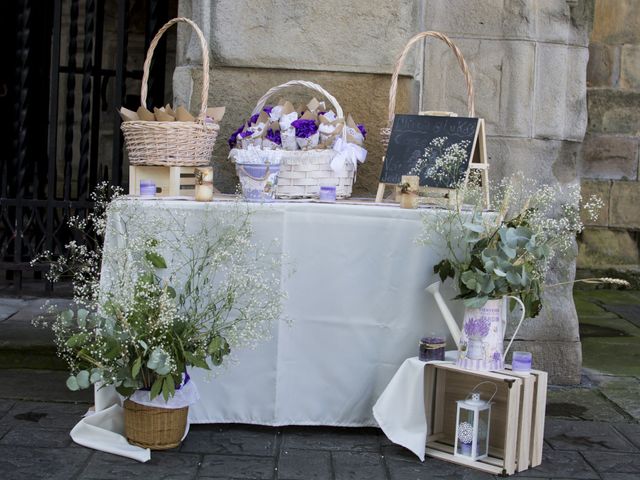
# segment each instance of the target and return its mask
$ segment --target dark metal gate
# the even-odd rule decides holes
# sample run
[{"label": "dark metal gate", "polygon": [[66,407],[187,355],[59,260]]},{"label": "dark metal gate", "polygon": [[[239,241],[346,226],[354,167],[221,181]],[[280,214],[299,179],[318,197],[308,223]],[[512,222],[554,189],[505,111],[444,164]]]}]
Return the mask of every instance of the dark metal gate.
[{"label": "dark metal gate", "polygon": [[[58,253],[73,234],[65,227],[69,215],[82,215],[92,206],[89,195],[97,183],[104,180],[120,186],[127,177],[123,167],[123,146],[117,107],[124,105],[135,110],[138,106],[142,60],[152,36],[176,9],[176,1],[158,0],[19,0],[3,2],[3,14],[0,20],[0,40],[6,51],[0,89],[0,146],[0,288],[14,292],[49,290],[50,286],[42,278],[41,267],[31,267],[30,260],[43,249]],[[161,42],[156,54],[149,87],[149,105],[162,103],[165,92],[166,42]]]}]

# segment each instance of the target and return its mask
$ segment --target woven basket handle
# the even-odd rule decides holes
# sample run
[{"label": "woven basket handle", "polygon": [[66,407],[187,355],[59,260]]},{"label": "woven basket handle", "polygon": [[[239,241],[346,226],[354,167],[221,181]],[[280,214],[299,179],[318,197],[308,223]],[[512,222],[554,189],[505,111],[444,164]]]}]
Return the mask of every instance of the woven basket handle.
[{"label": "woven basket handle", "polygon": [[399,56],[396,62],[389,93],[389,110],[388,127],[391,128],[395,115],[396,99],[398,79],[400,71],[404,64],[405,59],[413,45],[424,38],[433,37],[441,40],[451,48],[457,59],[460,67],[465,77],[467,92],[468,113],[471,118],[475,115],[475,105],[473,83],[470,71],[461,51],[446,35],[435,31],[426,31],[418,34],[410,39]]},{"label": "woven basket handle", "polygon": [[[316,91],[324,96],[332,105],[336,111],[337,118],[344,118],[344,113],[342,108],[334,96],[333,96],[319,85],[312,82],[301,80],[293,80],[275,87],[274,87],[269,90],[258,100],[257,104],[252,113],[252,116],[261,112],[269,98],[276,93],[287,88],[294,86],[302,86]],[[346,127],[343,127],[341,134],[344,140],[346,138]]]},{"label": "woven basket handle", "polygon": [[203,85],[201,95],[201,104],[199,118],[204,119],[206,114],[209,88],[209,52],[208,45],[203,33],[194,21],[183,17],[179,17],[170,20],[156,33],[148,49],[143,68],[143,75],[141,89],[141,105],[146,108],[148,87],[148,81],[153,54],[162,35],[173,25],[182,22],[189,24],[195,31],[200,41],[203,60],[202,64],[203,72]]}]

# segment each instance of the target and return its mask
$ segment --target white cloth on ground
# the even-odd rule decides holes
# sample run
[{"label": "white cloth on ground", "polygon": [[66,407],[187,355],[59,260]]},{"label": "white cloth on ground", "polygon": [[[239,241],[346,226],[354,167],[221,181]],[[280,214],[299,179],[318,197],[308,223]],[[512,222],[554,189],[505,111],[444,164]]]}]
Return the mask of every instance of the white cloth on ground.
[{"label": "white cloth on ground", "polygon": [[[426,362],[420,361],[416,356],[405,360],[378,399],[373,408],[373,415],[386,436],[393,442],[408,449],[417,455],[422,462],[425,458],[426,443],[428,428],[425,409],[424,386],[424,376]],[[453,360],[458,352],[455,351],[446,352],[446,360]],[[442,363],[440,362],[427,362],[430,363]]]}]

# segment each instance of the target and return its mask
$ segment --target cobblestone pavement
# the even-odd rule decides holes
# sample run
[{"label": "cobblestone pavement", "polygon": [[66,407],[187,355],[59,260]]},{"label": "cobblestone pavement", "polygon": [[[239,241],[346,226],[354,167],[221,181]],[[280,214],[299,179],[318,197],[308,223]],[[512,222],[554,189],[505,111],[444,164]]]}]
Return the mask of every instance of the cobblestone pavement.
[{"label": "cobblestone pavement", "polygon": [[[430,458],[422,463],[408,451],[389,442],[380,430],[371,428],[291,427],[274,428],[244,425],[194,425],[184,443],[176,450],[152,453],[152,459],[145,464],[78,446],[70,440],[69,431],[87,409],[91,398],[88,393],[71,393],[64,389],[65,373],[60,371],[0,369],[0,479],[126,479],[144,475],[154,479],[275,479],[286,480],[341,479],[392,480],[445,479],[491,479],[490,475]],[[573,387],[550,387],[548,403],[543,464],[515,476],[530,479],[602,479],[607,480],[640,479],[640,367],[636,361],[634,368],[598,351],[610,349],[612,339],[617,347],[633,348],[640,335],[640,330],[624,316],[633,316],[632,297],[608,297],[604,300],[591,293],[576,296],[585,345],[585,375],[581,385]],[[9,310],[24,311],[24,305],[7,306],[7,318],[17,319]],[[16,334],[17,322],[8,329]],[[4,322],[0,314],[0,332]],[[601,355],[597,361],[591,357]]]}]

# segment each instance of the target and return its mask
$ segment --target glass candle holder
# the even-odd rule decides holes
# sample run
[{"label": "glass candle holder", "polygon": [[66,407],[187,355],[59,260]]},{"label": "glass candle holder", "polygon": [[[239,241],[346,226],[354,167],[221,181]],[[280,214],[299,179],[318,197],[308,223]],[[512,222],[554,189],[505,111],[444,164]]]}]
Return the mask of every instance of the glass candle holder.
[{"label": "glass candle holder", "polygon": [[336,186],[320,186],[319,195],[319,200],[322,202],[336,202]]},{"label": "glass candle holder", "polygon": [[419,360],[424,361],[444,361],[445,357],[445,353],[446,341],[444,337],[436,336],[422,338],[419,344]]},{"label": "glass candle holder", "polygon": [[512,370],[520,372],[530,372],[532,365],[532,355],[530,352],[514,351],[512,358]]},{"label": "glass candle holder", "polygon": [[155,196],[156,192],[156,185],[154,181],[150,180],[141,180],[140,183],[140,195],[143,196]]},{"label": "glass candle holder", "polygon": [[196,180],[195,189],[195,200],[207,202],[212,201],[214,192],[213,187],[213,167],[197,167],[194,171]]}]

